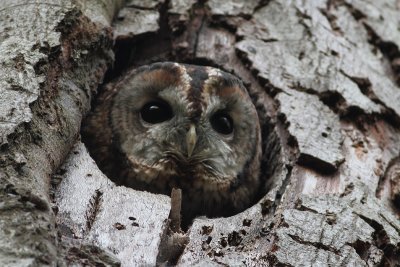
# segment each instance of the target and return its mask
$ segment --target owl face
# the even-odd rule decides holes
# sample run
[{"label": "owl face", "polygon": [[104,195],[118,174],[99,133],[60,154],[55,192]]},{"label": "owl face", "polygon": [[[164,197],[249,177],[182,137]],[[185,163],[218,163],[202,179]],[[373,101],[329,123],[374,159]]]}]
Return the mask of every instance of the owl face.
[{"label": "owl face", "polygon": [[233,76],[215,68],[166,62],[141,67],[117,84],[106,116],[112,132],[111,143],[122,156],[123,167],[119,164],[120,171],[117,175],[123,184],[153,192],[169,194],[173,187],[182,188],[184,200],[183,208],[189,211],[213,215],[224,209],[241,210],[253,200],[259,186],[259,171],[261,143],[260,129],[256,110],[246,90],[240,80]]}]

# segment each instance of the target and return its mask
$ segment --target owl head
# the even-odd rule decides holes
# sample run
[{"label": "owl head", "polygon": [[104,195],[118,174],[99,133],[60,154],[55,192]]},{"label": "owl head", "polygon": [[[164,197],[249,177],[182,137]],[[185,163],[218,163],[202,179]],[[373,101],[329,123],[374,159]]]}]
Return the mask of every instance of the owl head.
[{"label": "owl head", "polygon": [[261,153],[261,139],[259,122],[256,110],[242,82],[234,76],[216,68],[165,62],[141,67],[129,73],[106,90],[93,112],[89,117],[85,130],[91,153],[99,162],[109,177],[120,184],[156,193],[170,194],[172,188],[181,188],[183,195],[182,207],[184,213],[193,215],[224,216],[243,210],[256,198],[260,187],[259,172]]}]

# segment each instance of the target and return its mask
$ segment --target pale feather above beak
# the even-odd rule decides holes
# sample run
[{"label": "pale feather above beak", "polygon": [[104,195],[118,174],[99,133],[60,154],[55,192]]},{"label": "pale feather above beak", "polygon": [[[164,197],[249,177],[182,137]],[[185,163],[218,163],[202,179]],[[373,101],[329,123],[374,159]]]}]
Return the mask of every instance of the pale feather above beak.
[{"label": "pale feather above beak", "polygon": [[188,158],[189,156],[190,158],[192,154],[195,147],[197,141],[197,137],[195,125],[194,124],[190,124],[190,127],[186,135],[187,151]]}]

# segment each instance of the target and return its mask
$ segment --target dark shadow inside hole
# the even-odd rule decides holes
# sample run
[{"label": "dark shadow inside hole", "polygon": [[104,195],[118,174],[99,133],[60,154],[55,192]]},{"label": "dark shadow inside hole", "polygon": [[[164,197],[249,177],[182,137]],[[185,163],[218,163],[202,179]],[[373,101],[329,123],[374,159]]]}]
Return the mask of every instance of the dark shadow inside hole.
[{"label": "dark shadow inside hole", "polygon": [[[132,39],[120,40],[115,44],[116,60],[113,68],[108,71],[105,79],[105,83],[115,80],[132,67],[136,67],[157,61],[176,61],[170,52],[172,48],[169,37],[162,34],[153,35],[149,34]],[[273,122],[268,116],[262,105],[257,105],[257,94],[253,94],[251,91],[249,92],[256,107],[260,121],[262,140],[261,186],[255,196],[253,201],[250,205],[239,211],[227,206],[224,211],[211,217],[226,217],[234,215],[255,204],[262,198],[273,185],[274,181],[267,179],[280,168],[282,164],[281,159],[281,144]],[[125,164],[126,160],[116,148],[111,145],[101,150],[103,155],[96,153],[97,143],[93,141],[93,136],[86,131],[86,125],[87,119],[82,122],[82,140],[88,148],[89,152],[96,162],[99,167],[108,177],[119,185],[125,185],[118,182],[118,176],[123,175],[120,170],[125,169],[130,167]],[[191,225],[193,218],[204,214],[188,214],[185,212],[182,219],[182,228],[185,230]],[[194,58],[185,62],[199,65],[216,67],[212,60],[198,59]],[[109,164],[104,164],[104,154],[112,155],[113,160],[119,163],[113,166]],[[100,88],[100,94],[93,102],[92,107],[95,108],[99,103],[105,100]],[[149,191],[145,185],[137,184],[133,189]],[[109,130],[103,127],[99,127],[97,131]],[[112,140],[104,140],[104,142],[112,142]],[[158,193],[156,189],[152,193]],[[104,114],[104,116],[109,116],[109,114]]]}]

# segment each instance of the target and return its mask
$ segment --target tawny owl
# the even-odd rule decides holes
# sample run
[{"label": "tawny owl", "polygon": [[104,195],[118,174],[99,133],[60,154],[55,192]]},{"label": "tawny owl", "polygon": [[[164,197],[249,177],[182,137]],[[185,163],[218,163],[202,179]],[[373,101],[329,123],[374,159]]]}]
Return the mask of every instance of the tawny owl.
[{"label": "tawny owl", "polygon": [[116,82],[108,86],[100,96],[94,110],[84,123],[83,135],[90,152],[102,170],[116,183],[137,189],[169,195],[173,187],[182,188],[182,210],[184,216],[204,215],[211,216],[226,216],[243,210],[256,199],[260,186],[261,137],[259,121],[256,110],[242,82],[234,76],[216,68],[165,62],[141,67],[128,73]]}]

